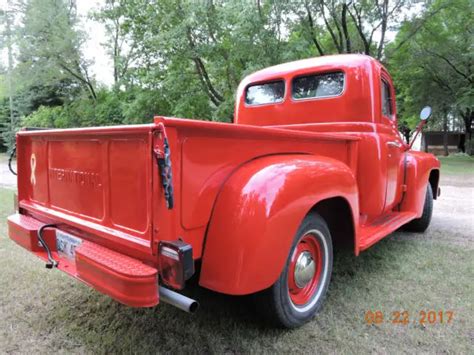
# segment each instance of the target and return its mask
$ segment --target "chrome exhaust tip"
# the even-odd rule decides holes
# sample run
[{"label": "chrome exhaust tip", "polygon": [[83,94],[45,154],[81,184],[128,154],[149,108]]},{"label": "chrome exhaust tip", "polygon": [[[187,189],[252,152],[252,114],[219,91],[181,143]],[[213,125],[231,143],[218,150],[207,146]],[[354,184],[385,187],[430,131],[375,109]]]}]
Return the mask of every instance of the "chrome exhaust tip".
[{"label": "chrome exhaust tip", "polygon": [[198,310],[199,306],[199,302],[174,291],[161,286],[159,286],[159,290],[160,300],[164,302],[174,306],[186,312],[190,313],[194,313]]}]

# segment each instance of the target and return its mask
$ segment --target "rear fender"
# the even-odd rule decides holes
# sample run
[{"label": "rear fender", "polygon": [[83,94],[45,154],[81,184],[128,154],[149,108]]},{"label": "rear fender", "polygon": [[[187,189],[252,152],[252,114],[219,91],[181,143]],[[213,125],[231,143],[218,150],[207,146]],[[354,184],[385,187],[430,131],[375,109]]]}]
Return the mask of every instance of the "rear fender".
[{"label": "rear fender", "polygon": [[253,293],[269,287],[275,282],[283,270],[295,233],[306,214],[320,201],[334,197],[343,197],[349,204],[352,211],[354,224],[358,215],[357,188],[354,176],[349,167],[340,161],[325,157],[309,155],[275,155],[256,159],[244,165],[231,175],[222,188],[216,200],[208,228],[204,249],[200,281],[201,286],[223,293],[236,295]]}]

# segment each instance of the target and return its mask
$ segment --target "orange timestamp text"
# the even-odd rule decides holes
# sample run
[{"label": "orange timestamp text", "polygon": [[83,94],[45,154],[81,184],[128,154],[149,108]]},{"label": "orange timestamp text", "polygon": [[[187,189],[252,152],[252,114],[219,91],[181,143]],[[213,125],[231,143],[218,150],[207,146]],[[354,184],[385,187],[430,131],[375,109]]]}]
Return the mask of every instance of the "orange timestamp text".
[{"label": "orange timestamp text", "polygon": [[364,321],[370,325],[377,325],[385,323],[388,323],[396,325],[404,325],[415,324],[424,325],[447,324],[451,324],[454,318],[454,311],[450,310],[420,310],[419,312],[411,313],[405,310],[399,311],[392,311],[388,318],[382,311],[378,310],[373,311],[369,310],[365,314]]}]

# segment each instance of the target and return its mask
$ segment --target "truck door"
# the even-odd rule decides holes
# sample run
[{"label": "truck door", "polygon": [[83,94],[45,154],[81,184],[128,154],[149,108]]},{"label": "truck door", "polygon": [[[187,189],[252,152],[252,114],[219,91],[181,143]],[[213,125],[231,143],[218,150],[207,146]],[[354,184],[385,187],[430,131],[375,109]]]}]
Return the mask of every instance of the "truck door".
[{"label": "truck door", "polygon": [[382,75],[381,86],[381,121],[383,134],[381,134],[382,140],[382,152],[386,157],[386,187],[384,211],[389,211],[399,202],[401,195],[401,188],[403,176],[403,150],[404,144],[398,132],[396,114],[394,90],[390,80],[388,76]]}]

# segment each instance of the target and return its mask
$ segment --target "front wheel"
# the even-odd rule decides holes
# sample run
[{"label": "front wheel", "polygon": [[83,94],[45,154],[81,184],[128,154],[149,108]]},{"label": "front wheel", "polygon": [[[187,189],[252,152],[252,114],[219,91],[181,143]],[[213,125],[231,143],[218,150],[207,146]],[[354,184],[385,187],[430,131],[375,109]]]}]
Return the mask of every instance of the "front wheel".
[{"label": "front wheel", "polygon": [[417,219],[415,219],[408,223],[403,227],[404,230],[412,232],[423,233],[427,229],[430,224],[432,216],[433,206],[433,192],[430,184],[428,184],[426,191],[425,199],[422,216]]},{"label": "front wheel", "polygon": [[296,234],[284,269],[279,278],[273,286],[257,295],[258,305],[265,317],[280,326],[291,328],[298,327],[312,319],[321,307],[327,291],[332,272],[333,256],[331,236],[326,223],[322,217],[315,213],[310,213],[303,221]]}]

